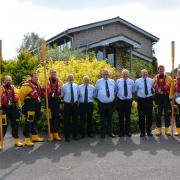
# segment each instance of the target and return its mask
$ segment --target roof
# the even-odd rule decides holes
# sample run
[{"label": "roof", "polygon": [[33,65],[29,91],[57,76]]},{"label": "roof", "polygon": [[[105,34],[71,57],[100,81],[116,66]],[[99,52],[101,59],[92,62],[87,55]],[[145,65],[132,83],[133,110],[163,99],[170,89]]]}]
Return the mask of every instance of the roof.
[{"label": "roof", "polygon": [[105,25],[118,22],[138,32],[144,35],[152,40],[152,42],[158,42],[159,40],[159,38],[144,30],[138,27],[123,19],[119,17],[114,17],[116,18],[108,19],[103,21],[99,21],[97,22],[84,25],[75,27],[73,28],[68,29],[55,36],[51,38],[46,41],[48,43],[50,43],[66,35],[81,31],[96,27]]},{"label": "roof", "polygon": [[[106,46],[112,43],[119,42],[117,41],[122,41],[127,43],[131,45],[136,49],[141,48],[141,44],[135,40],[132,39],[122,34],[118,34],[120,35],[113,36],[105,39],[103,39],[99,41],[93,42],[88,44],[88,49],[89,49],[100,46]],[[80,46],[79,49],[84,50],[87,48],[87,45],[82,45],[84,46]]]}]

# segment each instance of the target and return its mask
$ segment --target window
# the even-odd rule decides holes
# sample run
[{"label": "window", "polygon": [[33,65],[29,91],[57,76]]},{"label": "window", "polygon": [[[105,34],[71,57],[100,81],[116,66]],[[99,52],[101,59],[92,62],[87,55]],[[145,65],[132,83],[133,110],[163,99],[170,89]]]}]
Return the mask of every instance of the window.
[{"label": "window", "polygon": [[103,52],[99,50],[98,49],[97,56],[98,61],[99,60],[103,60]]},{"label": "window", "polygon": [[113,67],[115,65],[114,60],[114,54],[112,53],[110,54],[108,54],[108,61]]}]

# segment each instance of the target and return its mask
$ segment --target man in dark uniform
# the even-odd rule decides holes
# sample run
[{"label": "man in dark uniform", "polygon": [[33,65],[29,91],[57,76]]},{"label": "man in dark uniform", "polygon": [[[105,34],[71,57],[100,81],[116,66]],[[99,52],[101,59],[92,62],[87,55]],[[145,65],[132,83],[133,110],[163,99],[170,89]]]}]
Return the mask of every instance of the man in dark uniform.
[{"label": "man in dark uniform", "polygon": [[175,113],[176,127],[176,131],[174,135],[177,136],[179,136],[180,134],[180,67],[177,71],[177,75],[175,81],[171,87],[171,92],[170,94],[171,100],[174,96],[175,100],[175,111],[176,115]]},{"label": "man in dark uniform", "polygon": [[[1,103],[2,107],[0,107],[2,111],[3,127],[3,137],[5,136],[7,129],[7,121],[10,120],[12,131],[12,135],[14,138],[14,145],[18,147],[22,147],[23,145],[19,140],[18,131],[20,114],[19,111],[20,106],[20,102],[17,89],[12,85],[12,80],[11,76],[5,76],[4,83],[1,88],[0,92],[1,98]],[[0,150],[2,150],[2,148],[0,145]]]},{"label": "man in dark uniform", "polygon": [[155,91],[155,103],[157,104],[158,110],[158,114],[156,122],[157,129],[156,130],[156,135],[159,136],[162,134],[162,113],[164,109],[165,128],[165,135],[170,136],[171,134],[169,129],[170,123],[170,96],[170,92],[171,84],[172,80],[171,77],[165,74],[165,69],[163,65],[160,65],[158,68],[158,73],[155,77],[154,79],[155,81],[154,87]]},{"label": "man in dark uniform", "polygon": [[49,141],[55,140],[60,141],[61,139],[58,133],[60,124],[59,114],[60,112],[60,95],[61,91],[59,79],[57,77],[57,71],[54,69],[53,68],[50,72],[50,77],[49,79],[47,88],[48,96],[49,107],[51,115],[50,123],[51,131],[49,139]]},{"label": "man in dark uniform", "polygon": [[[25,103],[24,104],[22,107],[22,111],[25,116],[25,123],[23,133],[25,137],[24,144],[26,146],[30,146],[30,147],[34,145],[32,142],[43,142],[44,140],[43,138],[39,137],[35,128],[35,124],[39,119],[41,115],[41,106],[42,94],[42,90],[38,82],[38,75],[35,71],[31,76],[31,79],[27,81],[22,86],[20,90],[20,95],[21,103]],[[30,136],[30,132],[32,135],[32,141],[31,143]]]}]

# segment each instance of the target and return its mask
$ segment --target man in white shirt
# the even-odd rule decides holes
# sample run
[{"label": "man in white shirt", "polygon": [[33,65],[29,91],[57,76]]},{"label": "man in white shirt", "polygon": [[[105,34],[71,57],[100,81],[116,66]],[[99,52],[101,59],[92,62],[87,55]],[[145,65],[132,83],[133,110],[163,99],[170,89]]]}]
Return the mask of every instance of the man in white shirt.
[{"label": "man in white shirt", "polygon": [[107,132],[110,137],[115,137],[115,136],[112,131],[112,117],[114,106],[114,102],[116,91],[116,87],[115,82],[114,80],[109,78],[109,71],[107,70],[103,70],[102,75],[104,77],[96,81],[96,92],[97,98],[99,102],[100,113],[101,121],[101,138],[105,138]]},{"label": "man in white shirt", "polygon": [[86,134],[90,137],[92,138],[92,122],[93,108],[93,104],[95,92],[95,87],[90,84],[90,78],[88,76],[84,76],[83,79],[83,84],[79,86],[79,103],[80,121],[80,126],[81,138],[84,138]]},{"label": "man in white shirt", "polygon": [[148,136],[152,136],[151,129],[152,123],[152,119],[153,101],[153,94],[154,84],[154,80],[148,77],[148,72],[146,69],[142,69],[141,72],[142,77],[136,80],[135,83],[135,91],[137,95],[138,99],[138,110],[139,122],[140,134],[141,132],[140,137],[144,137],[146,134],[146,132]]},{"label": "man in white shirt", "polygon": [[123,70],[122,71],[122,78],[118,79],[117,82],[117,107],[119,118],[119,122],[120,130],[119,137],[123,137],[126,133],[126,136],[131,137],[131,119],[130,119],[132,103],[133,94],[134,86],[134,82],[133,80],[129,78],[129,71],[125,69]]},{"label": "man in white shirt", "polygon": [[[78,109],[78,105],[79,89],[77,84],[75,83],[74,82],[74,78],[73,74],[69,74],[68,77],[68,81],[67,83],[63,85],[61,94],[64,99],[64,129],[65,141],[68,142],[70,141],[70,136],[71,130],[72,128],[72,139],[77,140],[77,119]],[[72,123],[71,124],[70,118],[72,119]]]}]

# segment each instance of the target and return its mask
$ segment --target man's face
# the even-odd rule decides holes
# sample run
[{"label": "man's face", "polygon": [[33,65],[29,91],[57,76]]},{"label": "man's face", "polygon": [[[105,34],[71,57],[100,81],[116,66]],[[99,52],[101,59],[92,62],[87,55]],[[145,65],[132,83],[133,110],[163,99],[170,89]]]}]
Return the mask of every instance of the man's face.
[{"label": "man's face", "polygon": [[104,70],[103,73],[103,77],[106,81],[109,77],[109,72],[106,70]]},{"label": "man's face", "polygon": [[12,82],[12,81],[11,77],[5,77],[4,83],[6,84],[4,85],[10,86]]},{"label": "man's face", "polygon": [[50,74],[51,76],[51,78],[56,78],[57,77],[57,73],[56,70],[52,70]]},{"label": "man's face", "polygon": [[83,82],[84,82],[85,85],[88,85],[90,80],[88,79],[90,78],[84,78]]},{"label": "man's face", "polygon": [[164,75],[165,69],[164,67],[160,67],[158,71],[160,75]]},{"label": "man's face", "polygon": [[123,78],[126,79],[129,77],[129,73],[128,72],[124,72],[123,74]]},{"label": "man's face", "polygon": [[148,76],[148,72],[147,71],[143,71],[142,74],[142,75],[143,78],[147,78]]},{"label": "man's face", "polygon": [[32,77],[32,81],[36,83],[38,83],[38,74],[36,73],[34,73]]},{"label": "man's face", "polygon": [[74,79],[74,76],[73,75],[69,75],[68,77],[68,81],[71,83],[73,83]]}]

